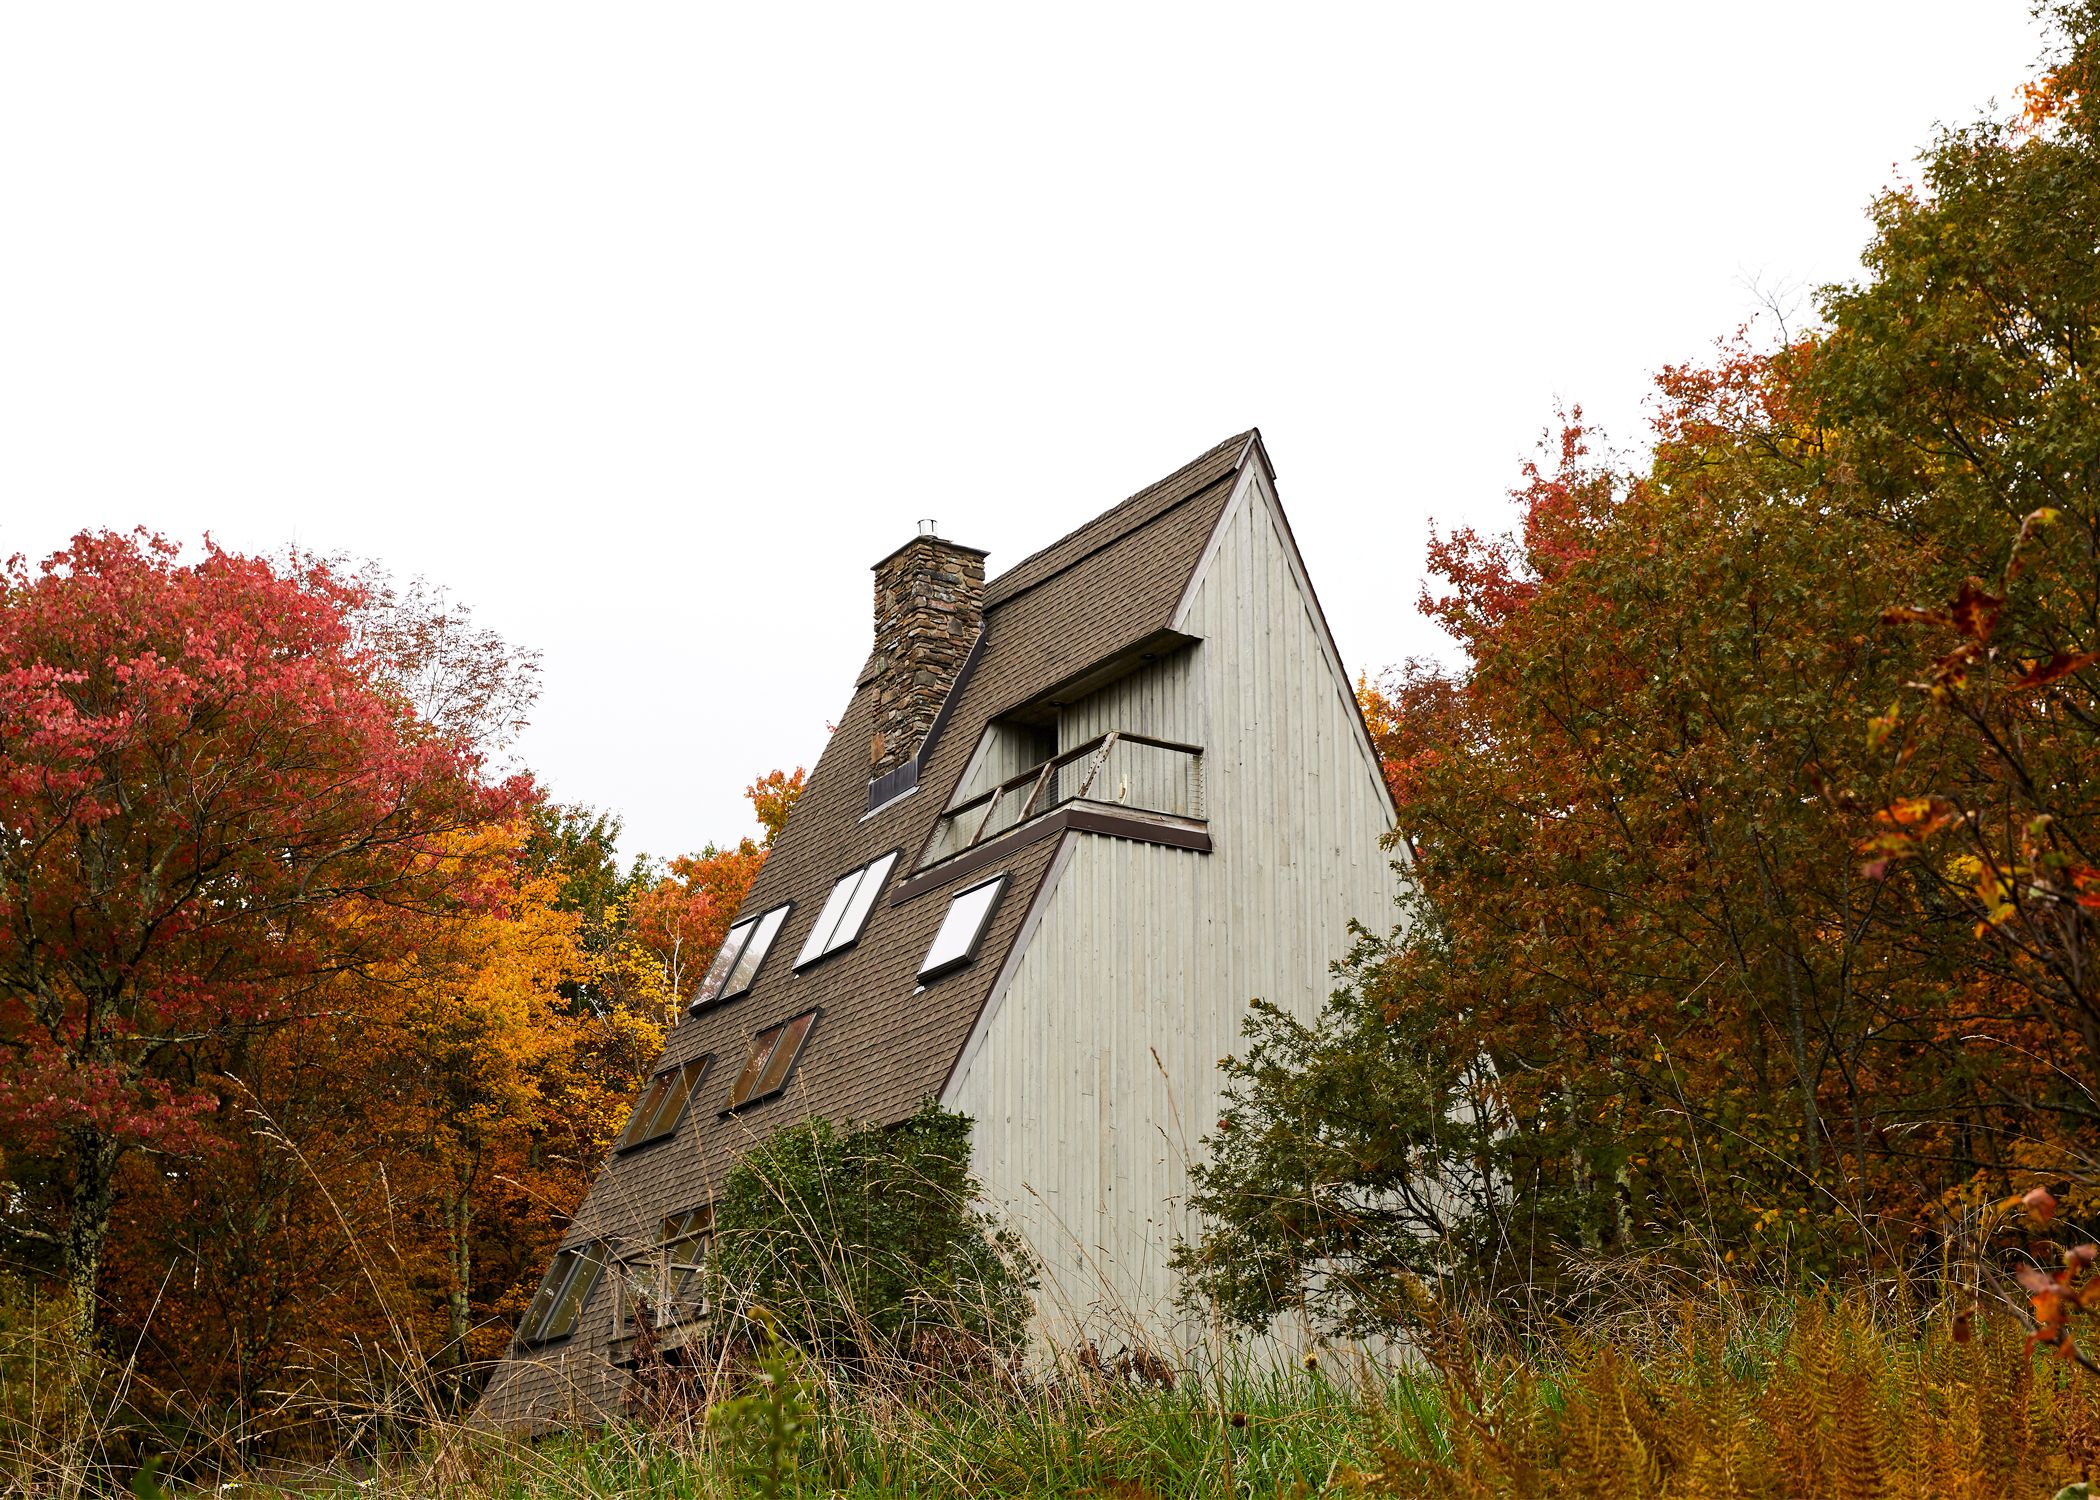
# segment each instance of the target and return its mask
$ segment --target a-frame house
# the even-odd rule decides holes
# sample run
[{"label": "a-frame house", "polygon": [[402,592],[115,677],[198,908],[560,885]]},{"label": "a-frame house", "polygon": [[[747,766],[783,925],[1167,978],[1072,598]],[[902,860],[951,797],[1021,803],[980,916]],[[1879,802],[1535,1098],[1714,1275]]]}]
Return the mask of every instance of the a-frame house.
[{"label": "a-frame house", "polygon": [[1251,996],[1312,1015],[1326,996],[1352,920],[1389,923],[1400,879],[1381,843],[1394,813],[1354,695],[1285,518],[1259,433],[1236,436],[988,582],[981,551],[922,534],[875,565],[875,644],[834,734],[627,1130],[581,1209],[483,1404],[491,1420],[538,1424],[617,1407],[634,1338],[623,1284],[650,1284],[675,1341],[680,1290],[705,1241],[709,1205],[740,1149],[793,1118],[898,1121],[932,1098],[975,1118],[974,1166],[991,1203],[1041,1258],[1040,1327],[1045,1340],[1174,1338],[1171,1244],[1186,1231],[1187,1165],[1219,1114],[1219,1058],[1233,1049]]}]

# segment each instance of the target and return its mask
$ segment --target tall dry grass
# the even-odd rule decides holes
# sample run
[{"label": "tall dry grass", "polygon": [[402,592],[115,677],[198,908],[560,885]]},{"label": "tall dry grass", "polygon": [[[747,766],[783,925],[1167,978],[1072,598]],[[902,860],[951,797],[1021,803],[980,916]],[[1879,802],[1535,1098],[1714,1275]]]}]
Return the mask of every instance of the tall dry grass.
[{"label": "tall dry grass", "polygon": [[[199,1463],[156,1479],[178,1495],[240,1482],[240,1495],[459,1496],[467,1500],[639,1500],[642,1496],[1050,1497],[1490,1496],[1495,1497],[1975,1497],[2049,1496],[2086,1479],[2100,1454],[2100,1379],[2025,1347],[2025,1330],[2011,1310],[1986,1312],[1961,1336],[1948,1308],[1910,1306],[1900,1288],[1882,1286],[1806,1300],[1720,1287],[1519,1346],[1480,1326],[1432,1337],[1425,1360],[1382,1365],[1336,1351],[1306,1367],[1266,1368],[1227,1356],[1166,1383],[1130,1367],[1068,1357],[1014,1382],[943,1379],[904,1365],[838,1374],[780,1347],[643,1420],[625,1419],[533,1440],[488,1431],[436,1408],[399,1428],[390,1447],[363,1444],[309,1465]],[[0,1348],[7,1393],[0,1403],[0,1482],[13,1494],[60,1497],[129,1493],[142,1453],[109,1442],[122,1369],[105,1358],[92,1370],[63,1346],[65,1319],[11,1304]]]}]

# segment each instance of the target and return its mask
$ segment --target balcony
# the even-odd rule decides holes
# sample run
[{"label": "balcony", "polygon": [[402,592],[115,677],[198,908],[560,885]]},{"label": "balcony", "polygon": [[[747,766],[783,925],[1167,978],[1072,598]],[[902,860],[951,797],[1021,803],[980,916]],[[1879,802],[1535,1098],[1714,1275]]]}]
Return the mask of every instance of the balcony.
[{"label": "balcony", "polygon": [[1197,822],[1205,818],[1201,748],[1113,730],[1049,760],[945,813],[920,862],[920,869],[939,863],[1073,804],[1081,803]]}]

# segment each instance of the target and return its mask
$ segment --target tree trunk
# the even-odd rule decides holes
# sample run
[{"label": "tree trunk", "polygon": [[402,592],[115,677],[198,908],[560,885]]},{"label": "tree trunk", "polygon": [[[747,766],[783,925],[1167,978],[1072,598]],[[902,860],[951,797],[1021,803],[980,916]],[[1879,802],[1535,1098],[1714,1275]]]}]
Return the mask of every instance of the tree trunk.
[{"label": "tree trunk", "polygon": [[1800,1098],[1801,1128],[1808,1175],[1812,1180],[1818,1176],[1821,1168],[1822,1128],[1817,1098],[1819,1079],[1817,1070],[1810,1064],[1806,1014],[1797,968],[1783,955],[1779,961],[1787,967],[1788,1023]]},{"label": "tree trunk", "polygon": [[73,1175],[66,1198],[68,1207],[63,1270],[72,1295],[75,1332],[83,1349],[92,1348],[99,1326],[99,1272],[113,1208],[116,1171],[122,1152],[117,1142],[102,1131],[83,1127],[66,1132],[67,1154]]},{"label": "tree trunk", "polygon": [[471,1263],[470,1209],[466,1193],[463,1189],[448,1205],[448,1217],[452,1227],[451,1268],[453,1284],[448,1298],[450,1341],[457,1360],[464,1362],[471,1323],[470,1291]]},{"label": "tree trunk", "polygon": [[444,1215],[449,1238],[448,1253],[451,1284],[447,1298],[448,1324],[445,1381],[451,1399],[456,1402],[463,1398],[469,1361],[468,1338],[471,1328],[471,1210],[468,1184],[461,1180],[456,1193],[445,1196]]}]

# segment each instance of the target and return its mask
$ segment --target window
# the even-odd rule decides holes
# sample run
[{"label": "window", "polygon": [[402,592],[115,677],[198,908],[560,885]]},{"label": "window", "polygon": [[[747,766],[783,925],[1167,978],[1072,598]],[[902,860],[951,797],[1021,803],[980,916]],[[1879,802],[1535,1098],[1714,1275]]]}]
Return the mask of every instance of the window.
[{"label": "window", "polygon": [[789,1073],[818,1013],[812,1011],[760,1032],[754,1039],[745,1065],[734,1085],[728,1107],[733,1110],[768,1097],[784,1088]]},{"label": "window", "polygon": [[838,879],[796,961],[795,967],[799,969],[856,941],[885,880],[898,855],[894,851]]},{"label": "window", "polygon": [[729,930],[697,992],[691,1008],[696,1011],[712,1003],[738,997],[748,991],[791,907],[791,902],[736,923]]},{"label": "window", "polygon": [[700,1289],[700,1278],[712,1231],[712,1208],[702,1207],[663,1218],[656,1247],[643,1265],[630,1272],[622,1310],[623,1329],[646,1316],[654,1328],[664,1328],[699,1310],[693,1300]]},{"label": "window", "polygon": [[711,1054],[656,1074],[642,1095],[615,1145],[615,1152],[624,1152],[670,1136],[676,1130],[692,1092],[700,1081],[712,1059]]},{"label": "window", "polygon": [[660,1239],[660,1252],[665,1274],[663,1305],[668,1308],[688,1296],[696,1287],[712,1235],[712,1207],[703,1207],[664,1219]]},{"label": "window", "polygon": [[1007,879],[1003,874],[956,893],[918,973],[922,981],[966,965],[974,958],[979,943],[989,923]]},{"label": "window", "polygon": [[520,1323],[520,1335],[527,1343],[544,1344],[571,1336],[604,1268],[606,1257],[604,1244],[594,1242],[560,1251]]}]

